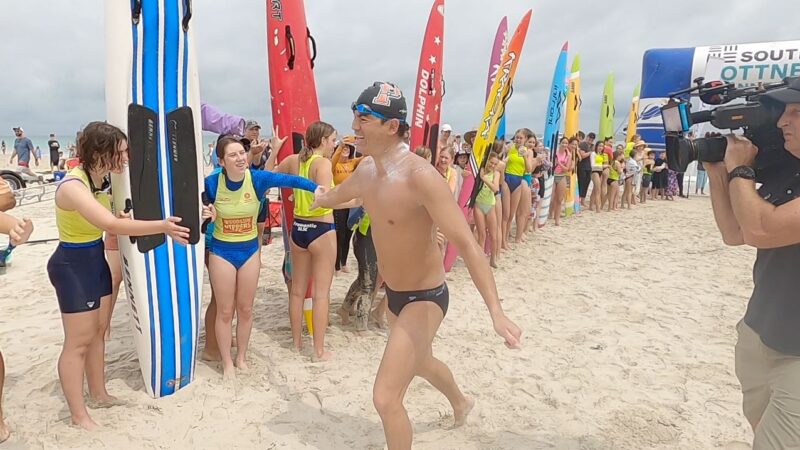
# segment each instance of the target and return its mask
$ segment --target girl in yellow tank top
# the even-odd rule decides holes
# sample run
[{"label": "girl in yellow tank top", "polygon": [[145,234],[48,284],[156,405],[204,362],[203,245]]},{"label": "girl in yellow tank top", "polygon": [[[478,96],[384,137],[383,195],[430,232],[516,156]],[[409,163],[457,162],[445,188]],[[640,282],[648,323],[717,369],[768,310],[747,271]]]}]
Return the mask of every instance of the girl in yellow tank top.
[{"label": "girl in yellow tank top", "polygon": [[599,213],[601,209],[603,186],[603,174],[609,165],[608,157],[604,151],[604,143],[600,141],[596,143],[594,148],[590,155],[592,171],[591,177],[592,185],[592,191],[590,195],[590,204],[589,209]]},{"label": "girl in yellow tank top", "polygon": [[[223,367],[223,377],[233,377],[237,368],[247,369],[247,354],[253,321],[252,311],[261,267],[260,248],[257,219],[262,201],[270,189],[275,187],[304,189],[313,192],[318,185],[304,178],[249,168],[247,163],[248,155],[240,140],[234,137],[228,136],[219,139],[216,150],[222,169],[219,173],[213,173],[205,178],[205,192],[217,211],[213,234],[209,244],[208,270],[214,292],[215,308],[206,314],[212,316],[216,341]],[[236,335],[238,350],[235,363],[231,354],[232,338],[232,321],[235,310],[238,314]],[[273,146],[279,146],[280,142],[273,137]]]},{"label": "girl in yellow tank top", "polygon": [[519,243],[523,240],[530,214],[531,194],[530,187],[525,180],[525,172],[531,172],[532,151],[525,147],[526,142],[535,136],[531,129],[523,128],[516,131],[513,146],[509,149],[506,164],[504,179],[510,190],[511,194],[508,211],[503,210],[503,239],[507,240],[511,232],[512,222],[516,222],[515,242]]},{"label": "girl in yellow tank top", "polygon": [[[119,402],[106,391],[103,365],[86,367],[87,358],[102,361],[104,357],[104,334],[110,320],[111,274],[103,252],[102,233],[107,232],[127,236],[166,234],[177,242],[186,244],[190,230],[178,225],[180,218],[172,217],[162,220],[146,221],[114,216],[110,210],[108,175],[112,172],[120,174],[128,158],[127,138],[121,130],[104,122],[92,122],[83,130],[77,143],[80,166],[73,168],[58,187],[55,195],[56,219],[60,242],[47,264],[48,275],[54,287],[59,304],[66,339],[59,360],[58,372],[73,424],[91,430],[98,426],[87,413],[83,392],[84,373],[87,372],[90,400],[101,405],[113,405]],[[213,208],[204,208],[203,217],[213,217]]]},{"label": "girl in yellow tank top", "polygon": [[458,175],[455,168],[453,166],[453,162],[454,156],[450,147],[443,147],[440,152],[436,159],[437,159],[435,166],[437,170],[445,179],[449,187],[452,194],[457,197],[458,181]]},{"label": "girl in yellow tank top", "polygon": [[[309,283],[313,278],[313,339],[314,349],[313,360],[326,360],[332,358],[333,354],[325,350],[324,341],[329,315],[329,297],[336,259],[336,247],[334,219],[331,209],[323,208],[310,209],[314,199],[313,194],[294,189],[294,220],[291,231],[291,250],[292,274],[289,311],[292,334],[295,347],[298,351],[303,348],[302,329],[303,305]],[[328,158],[334,150],[337,134],[333,126],[324,122],[314,122],[307,128],[305,135],[305,147],[296,155],[289,156],[276,166],[276,156],[272,156],[267,163],[267,169],[282,173],[296,174],[323,186],[333,187],[331,162]],[[280,147],[273,149],[273,155],[277,155]],[[339,205],[346,208],[351,205]]]}]

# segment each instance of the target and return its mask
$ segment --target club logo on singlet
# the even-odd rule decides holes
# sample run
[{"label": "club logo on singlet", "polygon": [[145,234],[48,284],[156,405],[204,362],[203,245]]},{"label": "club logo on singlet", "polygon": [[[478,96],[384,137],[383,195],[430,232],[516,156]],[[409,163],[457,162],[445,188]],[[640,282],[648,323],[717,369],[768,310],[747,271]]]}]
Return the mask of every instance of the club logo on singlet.
[{"label": "club logo on singlet", "polygon": [[245,234],[252,232],[253,228],[253,217],[234,217],[232,218],[222,218],[222,227],[223,233],[232,235]]}]

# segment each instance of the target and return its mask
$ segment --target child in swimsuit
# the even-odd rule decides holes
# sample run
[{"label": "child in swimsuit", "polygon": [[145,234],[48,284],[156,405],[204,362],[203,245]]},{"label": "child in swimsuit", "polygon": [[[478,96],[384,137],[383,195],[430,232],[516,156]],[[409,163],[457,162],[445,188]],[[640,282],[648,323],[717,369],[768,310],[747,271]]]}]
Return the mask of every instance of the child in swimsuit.
[{"label": "child in swimsuit", "polygon": [[[55,194],[56,222],[60,242],[47,264],[48,275],[55,289],[60,309],[65,338],[58,364],[59,379],[69,408],[73,424],[91,430],[98,426],[88,414],[83,392],[84,372],[88,381],[89,403],[102,407],[114,406],[121,403],[106,391],[104,369],[104,333],[108,324],[102,317],[110,317],[111,273],[105,258],[102,238],[104,231],[127,236],[166,234],[178,243],[186,244],[190,230],[177,224],[182,220],[176,217],[153,221],[131,220],[127,217],[116,217],[111,213],[110,184],[108,177],[111,172],[121,173],[128,158],[127,138],[121,130],[104,122],[92,122],[81,132],[77,146],[80,165],[70,171],[58,187]],[[202,217],[207,218],[213,217],[213,209],[204,207]]]},{"label": "child in swimsuit", "polygon": [[499,157],[496,153],[490,153],[485,167],[481,169],[480,176],[483,184],[476,198],[474,213],[478,242],[481,249],[486,247],[487,228],[488,234],[491,238],[490,261],[490,265],[495,268],[497,267],[496,261],[498,252],[497,218],[495,209],[496,201],[495,192],[499,191],[499,183],[500,175],[496,168]]},{"label": "child in swimsuit", "polygon": [[596,142],[594,149],[590,154],[591,167],[592,171],[591,177],[592,183],[592,191],[590,195],[590,209],[591,209],[598,213],[601,211],[601,206],[603,189],[601,184],[604,170],[607,166],[606,156],[604,152],[604,146],[603,142]]},{"label": "child in swimsuit", "polygon": [[624,208],[627,204],[627,209],[631,209],[632,204],[635,204],[634,195],[634,181],[640,170],[638,163],[636,160],[639,150],[635,148],[631,150],[631,151],[625,163],[625,169],[624,188],[622,202]]},{"label": "child in swimsuit", "polygon": [[566,180],[573,166],[573,161],[569,147],[571,144],[577,146],[577,138],[568,139],[563,137],[559,143],[559,148],[556,154],[556,165],[554,171],[554,187],[552,204],[550,210],[550,214],[554,220],[557,227],[560,223],[562,205],[566,196],[567,184]]},{"label": "child in swimsuit", "polygon": [[[217,214],[209,250],[209,276],[216,299],[217,311],[214,327],[223,368],[223,377],[235,377],[235,367],[247,369],[246,358],[253,319],[252,310],[261,263],[259,255],[260,246],[257,223],[262,201],[269,189],[276,187],[300,188],[310,192],[317,188],[316,184],[296,176],[278,174],[261,170],[252,170],[247,163],[247,153],[240,140],[234,137],[223,137],[218,141],[216,152],[223,171],[206,177],[205,186],[209,201],[214,204]],[[231,353],[233,311],[237,312],[237,354],[235,365]]]},{"label": "child in swimsuit", "polygon": [[621,149],[614,152],[607,183],[608,187],[608,211],[616,210],[618,203],[620,182],[622,179],[622,175],[624,171],[624,153]]},{"label": "child in swimsuit", "polygon": [[525,143],[534,135],[532,131],[526,128],[521,128],[515,133],[513,146],[509,149],[506,161],[505,181],[509,187],[511,194],[509,215],[504,224],[504,239],[510,234],[512,221],[516,221],[516,229],[515,242],[522,242],[528,215],[527,206],[519,207],[529,202],[530,194],[530,187],[525,181],[525,174],[529,171],[532,161],[532,151],[525,148]]},{"label": "child in swimsuit", "polygon": [[645,155],[641,162],[642,166],[642,176],[641,189],[639,195],[639,201],[643,204],[646,200],[650,191],[653,172],[653,168],[655,163],[654,158],[654,152],[648,148],[644,148]]},{"label": "child in swimsuit", "polygon": [[[502,139],[496,139],[490,152],[498,155],[498,160],[494,170],[499,173],[499,189],[495,194],[496,200],[495,209],[495,213],[497,220],[497,232],[498,244],[497,242],[498,251],[507,249],[507,235],[503,233],[507,219],[510,213],[510,204],[511,194],[510,189],[503,176],[506,170],[506,164],[503,160],[504,143]],[[491,252],[484,247],[485,251]]]},{"label": "child in swimsuit", "polygon": [[[309,281],[313,279],[312,306],[313,339],[314,349],[312,360],[317,361],[327,360],[333,357],[333,353],[325,350],[324,340],[328,322],[329,299],[336,258],[336,250],[335,227],[332,209],[324,208],[311,208],[314,198],[313,193],[294,189],[294,221],[291,233],[291,250],[293,269],[293,280],[290,297],[289,312],[292,335],[295,347],[298,352],[303,349],[302,332],[303,305]],[[332,168],[331,162],[328,158],[332,153],[336,144],[337,133],[332,125],[319,121],[311,124],[305,132],[305,147],[296,155],[292,155],[283,160],[274,170],[281,173],[297,174],[321,186],[333,187]],[[337,205],[343,208],[359,205],[354,203],[350,205]],[[267,166],[274,167],[274,161]]]}]

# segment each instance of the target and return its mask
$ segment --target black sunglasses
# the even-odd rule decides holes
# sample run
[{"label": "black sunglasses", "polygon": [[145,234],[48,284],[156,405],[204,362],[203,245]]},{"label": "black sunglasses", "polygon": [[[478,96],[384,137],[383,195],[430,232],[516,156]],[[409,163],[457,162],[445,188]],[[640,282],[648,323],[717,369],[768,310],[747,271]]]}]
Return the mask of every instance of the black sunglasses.
[{"label": "black sunglasses", "polygon": [[89,186],[92,194],[101,193],[110,193],[111,183],[110,176],[105,176],[100,187],[96,187],[93,182],[91,176],[89,176]]}]

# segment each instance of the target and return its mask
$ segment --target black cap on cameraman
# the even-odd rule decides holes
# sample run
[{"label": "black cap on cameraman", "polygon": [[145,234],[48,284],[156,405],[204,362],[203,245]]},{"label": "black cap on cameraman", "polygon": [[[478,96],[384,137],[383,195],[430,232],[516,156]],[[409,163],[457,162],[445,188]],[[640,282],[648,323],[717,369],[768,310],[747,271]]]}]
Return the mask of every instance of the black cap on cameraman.
[{"label": "black cap on cameraman", "polygon": [[779,103],[783,104],[800,103],[800,77],[786,78],[787,86],[764,94],[764,97]]}]

